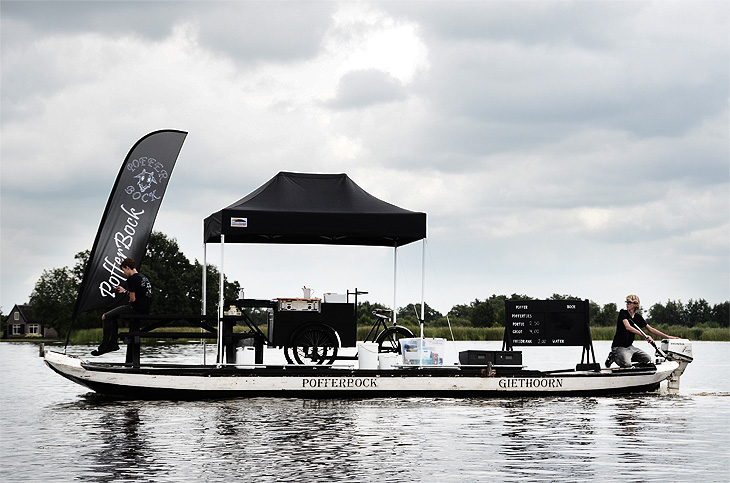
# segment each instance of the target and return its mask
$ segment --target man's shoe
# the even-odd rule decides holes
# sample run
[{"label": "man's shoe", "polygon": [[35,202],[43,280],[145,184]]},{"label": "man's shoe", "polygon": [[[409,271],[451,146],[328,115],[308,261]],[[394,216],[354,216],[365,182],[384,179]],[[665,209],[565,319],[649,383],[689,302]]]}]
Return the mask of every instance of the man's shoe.
[{"label": "man's shoe", "polygon": [[610,368],[611,364],[614,362],[613,353],[612,351],[608,356],[605,362],[605,366],[606,368]]},{"label": "man's shoe", "polygon": [[98,356],[111,352],[116,351],[120,349],[118,345],[115,344],[114,346],[107,346],[105,347],[101,346],[96,350],[92,350],[91,353],[92,356]]}]

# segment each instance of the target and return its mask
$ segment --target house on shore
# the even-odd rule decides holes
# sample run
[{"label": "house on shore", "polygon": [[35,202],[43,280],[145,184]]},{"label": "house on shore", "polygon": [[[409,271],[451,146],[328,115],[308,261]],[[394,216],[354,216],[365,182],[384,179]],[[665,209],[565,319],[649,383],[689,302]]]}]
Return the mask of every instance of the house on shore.
[{"label": "house on shore", "polygon": [[35,316],[30,305],[15,305],[6,319],[5,337],[9,339],[30,338],[58,338],[58,334],[55,329],[45,324]]}]

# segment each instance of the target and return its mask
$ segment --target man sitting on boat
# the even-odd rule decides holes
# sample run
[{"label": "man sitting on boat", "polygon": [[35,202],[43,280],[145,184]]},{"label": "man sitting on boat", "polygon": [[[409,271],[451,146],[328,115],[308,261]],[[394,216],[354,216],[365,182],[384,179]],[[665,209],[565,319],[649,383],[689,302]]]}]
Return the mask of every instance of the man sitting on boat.
[{"label": "man sitting on boat", "polygon": [[[632,367],[632,362],[636,362],[640,365],[651,364],[652,360],[651,355],[632,345],[636,334],[643,336],[641,328],[645,328],[650,332],[665,339],[676,339],[677,337],[667,335],[656,329],[650,326],[638,312],[640,305],[640,301],[638,296],[633,294],[626,297],[626,309],[622,309],[618,314],[616,332],[612,344],[612,349],[605,363],[606,367],[610,367],[614,361],[622,368]],[[646,340],[650,344],[654,342],[651,336],[646,335]]]},{"label": "man sitting on boat", "polygon": [[149,314],[151,307],[152,288],[148,278],[136,270],[136,265],[133,259],[127,258],[122,261],[120,266],[127,280],[128,290],[118,285],[116,291],[122,294],[127,294],[129,298],[129,303],[117,307],[102,315],[103,336],[102,341],[98,349],[92,351],[90,355],[97,356],[118,350],[118,319],[120,315],[132,313],[143,314]]}]

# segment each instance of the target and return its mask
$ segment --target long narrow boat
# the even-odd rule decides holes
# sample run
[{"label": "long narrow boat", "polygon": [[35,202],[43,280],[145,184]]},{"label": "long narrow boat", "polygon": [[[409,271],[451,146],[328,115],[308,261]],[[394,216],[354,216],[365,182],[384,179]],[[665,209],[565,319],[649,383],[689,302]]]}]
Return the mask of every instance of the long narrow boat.
[{"label": "long narrow boat", "polygon": [[[596,363],[588,323],[588,301],[513,301],[506,318],[504,348],[513,357],[513,345],[583,345],[583,358],[573,371],[537,371],[495,360],[482,365],[471,363],[445,366],[432,350],[433,365],[428,364],[423,336],[425,305],[422,275],[421,330],[417,365],[408,364],[407,357],[411,351],[403,342],[414,334],[392,321],[371,343],[376,343],[379,358],[385,339],[394,342],[389,349],[403,357],[401,364],[342,366],[335,365],[339,347],[355,347],[357,295],[367,292],[348,291],[345,303],[315,299],[279,299],[275,302],[243,299],[243,294],[231,305],[224,298],[225,276],[223,254],[224,243],[255,243],[380,246],[394,248],[394,273],[398,248],[420,240],[423,244],[422,274],[425,266],[426,213],[410,211],[380,200],[365,191],[344,174],[281,173],[238,201],[204,219],[203,242],[221,245],[218,315],[211,318],[205,312],[207,262],[204,254],[202,289],[203,316],[183,317],[217,337],[217,365],[143,364],[138,357],[141,337],[179,337],[178,333],[151,332],[159,323],[141,329],[132,322],[125,336],[128,351],[125,363],[92,362],[57,352],[45,352],[45,363],[60,375],[102,394],[140,398],[207,398],[251,396],[303,397],[448,396],[458,397],[518,395],[603,394],[652,391],[667,379],[669,391],[677,391],[680,377],[691,357],[691,344],[672,341],[676,350],[664,350],[656,365],[617,370],[603,369]],[[142,138],[127,155],[107,204],[79,293],[74,315],[93,309],[108,309],[118,304],[117,288],[124,280],[120,264],[123,257],[142,259],[164,188],[146,192],[152,185],[141,181],[157,174],[168,180],[186,134],[181,131],[159,131]],[[237,366],[232,326],[240,320],[249,325],[256,352],[253,363]],[[240,309],[263,306],[272,311],[267,334],[262,334]],[[263,365],[262,345],[284,347],[289,365]],[[354,305],[349,303],[349,295],[355,295]],[[217,321],[217,330],[208,325]]]},{"label": "long narrow boat", "polygon": [[236,366],[153,364],[142,364],[135,369],[128,364],[91,362],[57,352],[47,351],[44,358],[48,366],[61,375],[98,393],[124,397],[162,399],[199,399],[229,397],[369,397],[412,396],[481,397],[575,395],[604,395],[655,391],[663,381],[668,381],[668,392],[678,392],[679,379],[691,358],[691,344],[685,340],[672,340],[672,345],[677,351],[667,350],[667,359],[654,365],[621,369],[539,371],[526,369],[521,366],[479,366],[475,365],[433,366],[401,366],[390,369],[357,369],[349,366],[267,365]]}]

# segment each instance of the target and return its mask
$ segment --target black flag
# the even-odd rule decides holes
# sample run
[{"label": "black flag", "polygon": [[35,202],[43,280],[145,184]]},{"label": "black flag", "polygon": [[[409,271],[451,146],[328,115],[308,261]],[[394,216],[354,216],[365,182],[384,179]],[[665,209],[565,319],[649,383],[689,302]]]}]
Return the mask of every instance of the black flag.
[{"label": "black flag", "polygon": [[129,152],[120,170],[106,206],[79,291],[73,315],[74,320],[78,314],[95,309],[112,307],[120,303],[115,287],[126,280],[120,266],[124,258],[130,257],[140,266],[166,188],[187,133],[175,130],[161,130],[146,135],[135,144]]}]

